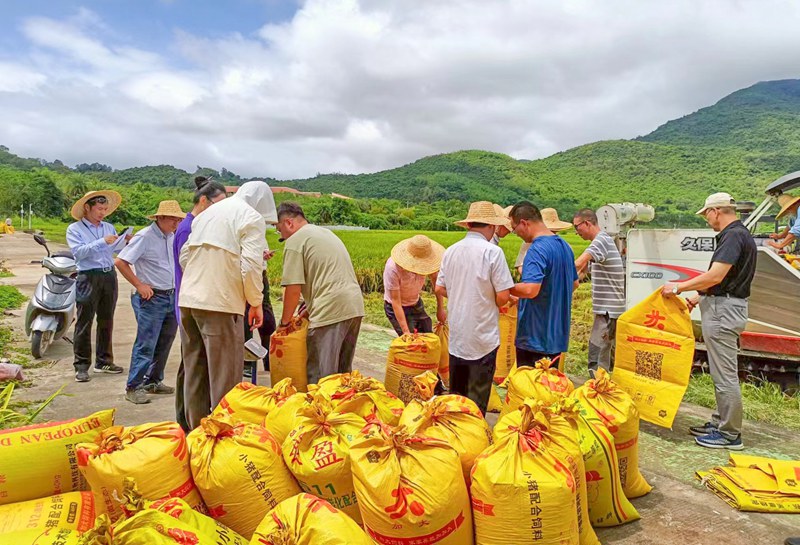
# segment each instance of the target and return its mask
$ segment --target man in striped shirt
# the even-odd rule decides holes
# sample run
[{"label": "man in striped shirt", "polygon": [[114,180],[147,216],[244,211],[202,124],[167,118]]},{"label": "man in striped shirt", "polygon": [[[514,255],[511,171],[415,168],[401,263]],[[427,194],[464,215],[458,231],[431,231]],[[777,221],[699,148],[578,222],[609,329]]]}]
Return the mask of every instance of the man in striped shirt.
[{"label": "man in striped shirt", "polygon": [[625,274],[623,261],[612,237],[600,229],[595,212],[590,209],[582,209],[574,215],[573,224],[578,235],[592,244],[575,260],[576,269],[582,278],[591,264],[592,301],[594,318],[593,328],[589,340],[588,365],[591,376],[600,367],[610,371],[613,367],[613,351],[617,319],[625,310]]}]

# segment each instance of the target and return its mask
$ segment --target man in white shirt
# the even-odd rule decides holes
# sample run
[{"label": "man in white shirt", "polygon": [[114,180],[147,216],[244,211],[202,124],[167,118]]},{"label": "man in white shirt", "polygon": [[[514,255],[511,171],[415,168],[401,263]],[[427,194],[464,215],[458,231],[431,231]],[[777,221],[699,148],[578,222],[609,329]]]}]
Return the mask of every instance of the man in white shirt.
[{"label": "man in white shirt", "polygon": [[207,209],[193,221],[191,234],[181,251],[180,262],[184,270],[179,297],[181,320],[181,334],[185,372],[184,387],[186,417],[191,428],[195,428],[228,391],[242,380],[244,355],[244,320],[245,303],[249,304],[248,322],[253,330],[263,322],[263,259],[267,246],[265,237],[266,223],[277,223],[277,213],[270,187],[263,180],[244,183],[232,198],[226,199]]},{"label": "man in white shirt", "polygon": [[487,408],[496,361],[496,355],[500,342],[498,309],[509,301],[511,289],[514,285],[503,251],[491,242],[496,226],[504,224],[506,219],[497,215],[491,203],[482,201],[471,203],[467,219],[456,223],[470,230],[464,239],[456,243],[445,251],[435,290],[436,294],[448,298],[448,315],[450,323],[450,391],[465,396],[474,401],[485,415]]}]

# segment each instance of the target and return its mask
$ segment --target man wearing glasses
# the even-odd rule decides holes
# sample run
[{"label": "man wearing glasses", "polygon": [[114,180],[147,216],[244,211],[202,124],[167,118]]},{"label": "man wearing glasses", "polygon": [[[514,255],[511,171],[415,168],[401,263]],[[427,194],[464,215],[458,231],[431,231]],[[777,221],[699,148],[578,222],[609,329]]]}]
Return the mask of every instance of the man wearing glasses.
[{"label": "man wearing glasses", "polygon": [[699,426],[690,427],[690,433],[695,435],[696,443],[707,448],[737,450],[744,448],[741,437],[742,417],[742,399],[738,376],[738,350],[739,338],[747,323],[750,288],[755,272],[757,253],[757,247],[749,231],[736,216],[734,199],[728,193],[715,193],[707,198],[704,207],[696,214],[704,216],[709,225],[717,232],[715,248],[708,271],[689,280],[679,283],[667,282],[662,290],[663,295],[672,296],[693,290],[700,294],[686,299],[690,309],[700,305],[702,332],[707,351],[710,371],[715,387],[717,410],[711,421]]},{"label": "man wearing glasses", "polygon": [[622,259],[614,240],[598,226],[598,218],[592,209],[583,209],[574,214],[573,225],[578,235],[583,239],[592,242],[574,263],[580,276],[584,275],[591,265],[592,302],[594,317],[593,326],[589,341],[588,354],[588,366],[591,376],[600,367],[611,372],[613,365],[613,349],[617,319],[625,310],[625,273]]},{"label": "man wearing glasses", "polygon": [[123,242],[118,243],[118,236],[114,227],[103,220],[117,209],[122,198],[116,191],[104,190],[89,192],[76,202],[71,209],[71,215],[77,221],[67,227],[66,238],[77,264],[76,300],[77,314],[73,340],[74,364],[77,382],[88,382],[90,378],[88,371],[91,365],[92,353],[91,336],[92,324],[96,315],[96,346],[94,372],[120,374],[124,369],[114,364],[112,346],[113,319],[118,295],[118,287],[113,254],[122,248]]}]

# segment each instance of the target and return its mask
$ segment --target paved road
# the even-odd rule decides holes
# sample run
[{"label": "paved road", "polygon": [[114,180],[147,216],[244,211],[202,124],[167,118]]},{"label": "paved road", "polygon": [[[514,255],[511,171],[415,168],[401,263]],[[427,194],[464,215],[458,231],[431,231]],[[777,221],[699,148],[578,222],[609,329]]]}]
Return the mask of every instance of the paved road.
[{"label": "paved road", "polygon": [[[726,463],[727,455],[724,451],[711,451],[694,446],[684,429],[706,420],[710,411],[684,403],[676,420],[674,432],[643,423],[640,436],[640,463],[643,473],[654,489],[650,494],[633,502],[643,519],[621,527],[597,530],[602,543],[636,544],[725,545],[780,545],[788,535],[800,536],[800,515],[779,515],[739,513],[696,484],[693,478],[694,471]],[[21,392],[26,399],[42,399],[64,384],[70,397],[57,398],[46,417],[63,419],[81,416],[103,408],[117,407],[117,423],[126,424],[173,420],[173,396],[154,397],[150,405],[134,406],[124,400],[125,376],[95,375],[89,384],[75,384],[71,364],[71,345],[59,340],[50,349],[46,357],[52,362],[28,372],[36,385]],[[15,285],[26,295],[30,295],[43,270],[29,261],[40,257],[40,249],[28,234],[0,237],[0,258],[6,259],[16,276],[0,282]],[[785,430],[757,423],[747,423],[745,429],[746,453],[800,460],[800,443],[796,435]],[[393,333],[382,328],[366,325],[360,335],[355,367],[368,375],[382,378],[387,348]],[[116,315],[114,346],[116,363],[127,368],[135,330],[135,322],[130,304],[131,286],[120,276],[120,297]],[[167,377],[174,376],[179,358],[179,341],[175,341],[167,369]],[[23,311],[5,320],[21,332]],[[262,372],[259,377],[260,383],[267,383],[268,375]]]}]

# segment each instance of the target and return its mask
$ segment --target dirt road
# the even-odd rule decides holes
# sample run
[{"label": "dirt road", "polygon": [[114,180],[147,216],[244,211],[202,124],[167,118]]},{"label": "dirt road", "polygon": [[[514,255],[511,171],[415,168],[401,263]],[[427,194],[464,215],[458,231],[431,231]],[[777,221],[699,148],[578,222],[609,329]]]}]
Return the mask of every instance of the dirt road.
[{"label": "dirt road", "polygon": [[[699,486],[693,478],[694,471],[727,463],[726,451],[712,451],[696,447],[686,431],[687,426],[705,422],[710,412],[706,409],[684,404],[675,422],[674,431],[642,423],[640,438],[640,463],[643,473],[654,489],[650,494],[633,502],[642,516],[642,520],[615,528],[596,530],[602,543],[637,544],[769,545],[782,543],[786,536],[800,536],[800,515],[780,515],[739,513]],[[116,407],[118,424],[134,424],[174,419],[173,396],[153,396],[153,403],[137,407],[124,400],[125,375],[94,375],[90,384],[75,383],[72,367],[72,346],[61,339],[54,343],[47,353],[48,364],[26,372],[35,385],[20,392],[25,399],[43,399],[63,384],[69,396],[57,398],[45,417],[56,419],[75,418],[103,408]],[[0,279],[0,283],[16,285],[26,296],[30,296],[44,269],[29,262],[42,256],[40,249],[28,234],[0,237],[0,258],[5,259],[16,276]],[[747,454],[800,460],[800,442],[795,434],[772,426],[747,422],[744,431]],[[365,324],[359,339],[355,367],[366,374],[382,379],[388,345],[394,334],[382,328]],[[114,343],[115,362],[127,369],[136,327],[130,303],[131,286],[120,276],[120,296],[115,320]],[[179,341],[175,341],[167,369],[168,383],[173,384],[180,353]],[[17,338],[24,344],[23,309],[4,320],[17,330]],[[259,384],[268,384],[268,375],[262,371],[259,376]]]}]

